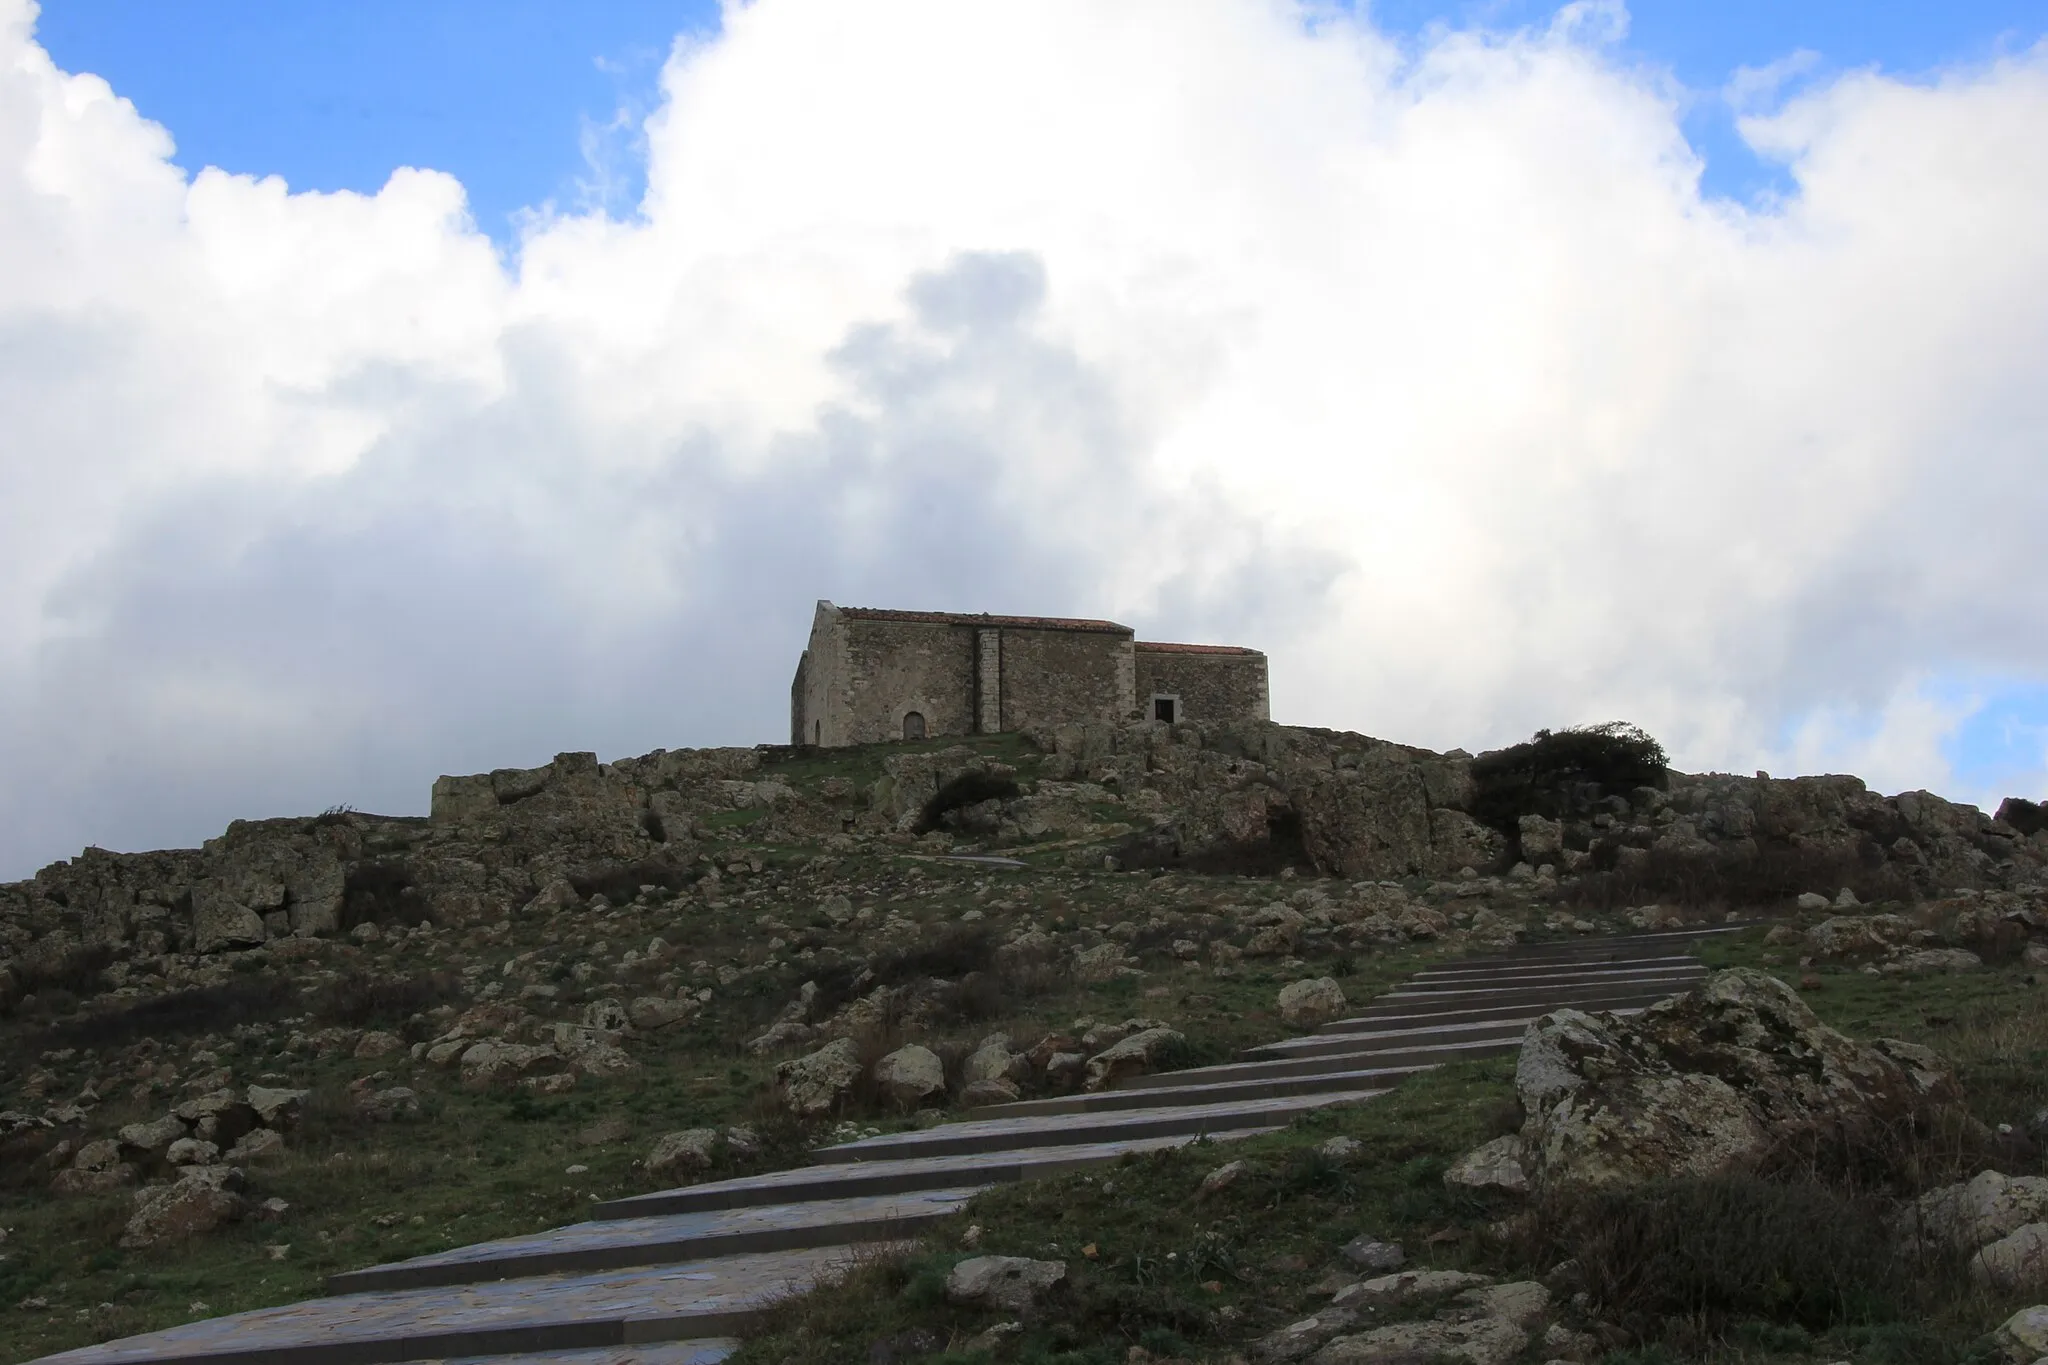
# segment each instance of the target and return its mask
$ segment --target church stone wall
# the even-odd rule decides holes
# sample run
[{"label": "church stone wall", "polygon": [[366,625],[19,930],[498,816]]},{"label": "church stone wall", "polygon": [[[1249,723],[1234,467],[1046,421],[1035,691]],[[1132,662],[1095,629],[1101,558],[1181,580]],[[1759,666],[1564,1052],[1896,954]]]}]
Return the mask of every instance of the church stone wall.
[{"label": "church stone wall", "polygon": [[905,739],[907,713],[918,713],[925,737],[940,738],[1087,721],[1114,723],[1151,716],[1155,693],[1175,697],[1176,719],[1198,722],[1267,719],[1266,659],[1255,650],[1134,642],[1131,628],[1107,621],[840,608],[821,600],[791,687],[791,742],[830,747]]},{"label": "church stone wall", "polygon": [[856,744],[902,739],[905,713],[915,710],[923,716],[927,736],[966,735],[974,732],[974,632],[946,625],[842,618],[839,628],[845,632],[844,677],[840,684],[845,716],[844,737],[827,743]]},{"label": "church stone wall", "polygon": [[1195,724],[1270,719],[1266,655],[1255,651],[1181,646],[1150,646],[1141,642],[1135,646],[1136,704],[1145,719],[1153,716],[1153,698],[1163,695],[1177,700],[1175,719]]},{"label": "church stone wall", "polygon": [[1011,627],[1001,631],[1001,729],[1014,732],[1037,724],[1056,724],[1080,720],[1121,721],[1130,717],[1130,635],[1108,630],[1034,629]]}]

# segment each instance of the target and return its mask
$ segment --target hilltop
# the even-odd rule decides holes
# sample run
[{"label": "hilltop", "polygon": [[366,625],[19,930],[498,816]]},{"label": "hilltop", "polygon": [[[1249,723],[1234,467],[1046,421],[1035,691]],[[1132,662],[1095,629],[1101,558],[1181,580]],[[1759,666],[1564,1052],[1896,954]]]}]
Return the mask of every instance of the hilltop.
[{"label": "hilltop", "polygon": [[[0,1340],[9,1359],[318,1292],[325,1274],[572,1219],[591,1201],[796,1162],[822,1134],[918,1126],[977,1103],[1080,1087],[1094,1059],[1148,1037],[1139,1068],[1219,1061],[1282,1032],[1281,988],[1321,981],[1355,1002],[1438,957],[1621,930],[1772,920],[1714,950],[1722,961],[1781,971],[1836,1025],[1934,1043],[1956,1063],[1980,1123],[2019,1134],[2004,1159],[2014,1174],[2034,1168],[2026,1131],[2044,1083],[2011,1075],[2016,1040],[1997,1029],[2031,1011],[2031,970],[2048,960],[2048,838],[2037,806],[2009,801],[1995,817],[1923,792],[1882,797],[1851,777],[1781,779],[1669,773],[1652,741],[1628,731],[1566,732],[1492,755],[1440,754],[1346,733],[1257,724],[1218,728],[1146,724],[825,750],[778,747],[668,751],[609,762],[569,753],[540,768],[440,778],[423,819],[344,811],[237,823],[198,850],[85,854],[0,889],[0,1141],[8,1240],[0,1249]],[[1384,1142],[1401,1114],[1442,1130],[1401,1139],[1432,1180],[1508,1091],[1497,1066],[1446,1077],[1358,1131]],[[1213,1324],[1216,1349],[1240,1349],[1291,1310],[1311,1260]],[[930,1075],[876,1066],[913,1043],[933,1059]],[[838,1045],[854,1062],[834,1079],[803,1063]]]}]

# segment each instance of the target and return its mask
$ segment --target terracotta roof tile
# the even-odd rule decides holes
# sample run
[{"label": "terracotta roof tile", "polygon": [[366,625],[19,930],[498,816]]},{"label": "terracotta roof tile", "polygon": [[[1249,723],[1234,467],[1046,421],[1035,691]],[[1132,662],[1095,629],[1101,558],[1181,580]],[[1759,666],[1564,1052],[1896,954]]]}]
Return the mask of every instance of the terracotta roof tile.
[{"label": "terracotta roof tile", "polygon": [[1170,653],[1239,656],[1261,656],[1261,651],[1239,646],[1137,641],[1133,646],[1138,650],[1156,653]]},{"label": "terracotta roof tile", "polygon": [[1002,628],[1069,630],[1095,632],[1131,633],[1131,627],[1104,620],[963,613],[928,612],[848,607],[838,609],[843,616],[856,619]]}]

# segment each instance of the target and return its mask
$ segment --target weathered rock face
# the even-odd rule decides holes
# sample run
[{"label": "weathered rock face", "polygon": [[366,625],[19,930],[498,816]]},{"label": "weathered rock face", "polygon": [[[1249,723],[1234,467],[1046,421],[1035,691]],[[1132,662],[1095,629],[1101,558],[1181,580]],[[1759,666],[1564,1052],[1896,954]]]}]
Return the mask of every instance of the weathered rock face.
[{"label": "weathered rock face", "polygon": [[1517,1085],[1527,1118],[1521,1134],[1521,1163],[1535,1185],[1552,1182],[1615,1185],[1674,1175],[1702,1175],[1756,1168],[1788,1144],[1815,1137],[1852,1141],[1957,1098],[1953,1080],[1926,1049],[1899,1044],[1860,1045],[1822,1024],[1788,986],[1758,971],[1736,969],[1716,974],[1690,992],[1656,1004],[1631,1021],[1563,1009],[1530,1026],[1518,1061]]}]

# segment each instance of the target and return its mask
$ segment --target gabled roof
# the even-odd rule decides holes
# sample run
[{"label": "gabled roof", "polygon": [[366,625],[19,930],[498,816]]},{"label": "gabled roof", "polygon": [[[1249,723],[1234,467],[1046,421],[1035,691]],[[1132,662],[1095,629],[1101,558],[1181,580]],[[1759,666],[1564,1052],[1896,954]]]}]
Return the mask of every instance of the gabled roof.
[{"label": "gabled roof", "polygon": [[1091,619],[911,611],[847,607],[839,607],[840,615],[854,619],[996,628],[1059,630],[1131,634],[1132,628],[1111,621]]},{"label": "gabled roof", "polygon": [[1133,647],[1137,650],[1158,653],[1240,656],[1252,657],[1261,656],[1262,652],[1251,648],[1237,646],[1135,641]]}]

